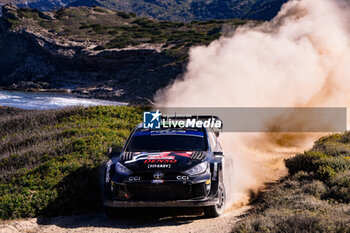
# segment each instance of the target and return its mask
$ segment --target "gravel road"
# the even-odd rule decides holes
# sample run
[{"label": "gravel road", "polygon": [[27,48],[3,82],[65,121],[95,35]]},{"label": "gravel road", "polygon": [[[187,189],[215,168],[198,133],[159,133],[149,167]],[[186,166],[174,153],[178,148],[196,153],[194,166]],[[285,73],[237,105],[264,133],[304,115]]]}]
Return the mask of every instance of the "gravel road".
[{"label": "gravel road", "polygon": [[9,221],[0,222],[0,233],[23,232],[53,232],[57,233],[70,232],[101,232],[105,233],[110,232],[150,232],[154,233],[163,232],[174,232],[178,233],[185,232],[197,233],[214,232],[230,232],[235,223],[239,220],[242,215],[249,210],[250,206],[245,206],[237,209],[232,208],[219,218],[204,218],[200,210],[193,209],[189,210],[183,209],[149,209],[138,211],[134,214],[129,213],[127,217],[121,217],[114,219],[109,219],[102,213],[95,213],[73,216],[68,216],[42,219],[38,218],[33,218],[21,220]]}]

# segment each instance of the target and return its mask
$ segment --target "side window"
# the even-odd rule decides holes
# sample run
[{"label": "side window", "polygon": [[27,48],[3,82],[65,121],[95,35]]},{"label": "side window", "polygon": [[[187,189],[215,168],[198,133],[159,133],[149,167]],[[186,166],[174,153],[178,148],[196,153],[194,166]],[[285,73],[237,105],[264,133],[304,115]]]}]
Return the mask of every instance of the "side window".
[{"label": "side window", "polygon": [[216,137],[213,132],[209,132],[208,134],[209,136],[209,140],[212,151],[213,150],[215,149],[217,143],[216,141]]}]

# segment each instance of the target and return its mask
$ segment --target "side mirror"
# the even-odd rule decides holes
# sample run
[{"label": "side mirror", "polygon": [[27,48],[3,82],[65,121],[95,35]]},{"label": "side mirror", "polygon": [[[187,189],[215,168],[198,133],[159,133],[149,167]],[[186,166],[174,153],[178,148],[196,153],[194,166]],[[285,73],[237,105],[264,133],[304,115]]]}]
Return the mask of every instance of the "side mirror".
[{"label": "side mirror", "polygon": [[111,146],[113,147],[109,147],[108,150],[108,157],[110,157],[110,158],[118,156],[122,151],[122,149],[116,146],[115,147]]},{"label": "side mirror", "polygon": [[214,156],[217,157],[224,157],[224,156],[223,152],[222,152],[216,151],[218,152],[213,152]]}]

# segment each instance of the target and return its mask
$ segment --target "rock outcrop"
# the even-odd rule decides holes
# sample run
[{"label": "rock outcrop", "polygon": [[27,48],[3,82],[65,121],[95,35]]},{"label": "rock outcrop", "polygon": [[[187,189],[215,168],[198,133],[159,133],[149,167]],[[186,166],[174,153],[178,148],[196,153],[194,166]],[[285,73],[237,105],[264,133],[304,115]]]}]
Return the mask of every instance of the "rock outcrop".
[{"label": "rock outcrop", "polygon": [[7,89],[46,91],[65,91],[91,97],[135,103],[143,103],[151,101],[157,90],[166,86],[182,73],[184,64],[169,56],[160,48],[150,46],[146,48],[141,46],[132,48],[95,51],[89,43],[69,40],[65,41],[63,37],[58,38],[41,28],[26,26],[23,22],[14,30],[10,26],[16,23],[18,9],[11,5],[4,5],[3,14],[0,20],[0,87]]}]

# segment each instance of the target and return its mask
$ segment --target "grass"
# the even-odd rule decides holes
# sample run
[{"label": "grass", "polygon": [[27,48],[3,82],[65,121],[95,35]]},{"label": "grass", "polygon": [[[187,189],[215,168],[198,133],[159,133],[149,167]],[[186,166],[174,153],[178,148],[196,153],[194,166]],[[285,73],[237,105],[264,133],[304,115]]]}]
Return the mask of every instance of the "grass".
[{"label": "grass", "polygon": [[350,152],[349,148],[350,136],[350,131],[342,134],[334,134],[320,139],[316,141],[312,149],[303,153],[286,160],[285,163],[289,171],[289,175],[262,195],[257,202],[255,208],[234,227],[233,232],[350,232]]},{"label": "grass", "polygon": [[108,147],[112,145],[122,145],[133,128],[141,121],[142,109],[135,107],[122,107],[101,106],[86,108],[75,108],[44,111],[22,110],[0,107],[0,168],[1,172],[0,179],[0,219],[8,219],[41,216],[52,216],[64,214],[75,214],[100,208],[100,192],[98,178],[101,164],[108,159],[105,155]]}]

